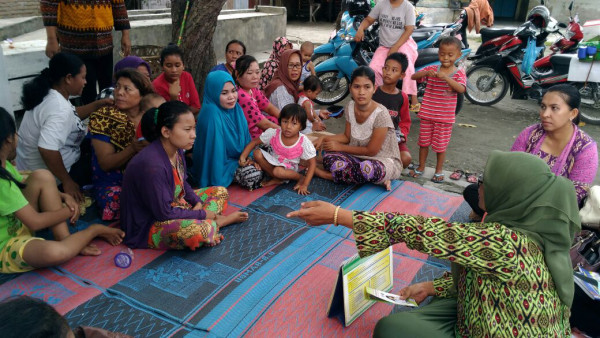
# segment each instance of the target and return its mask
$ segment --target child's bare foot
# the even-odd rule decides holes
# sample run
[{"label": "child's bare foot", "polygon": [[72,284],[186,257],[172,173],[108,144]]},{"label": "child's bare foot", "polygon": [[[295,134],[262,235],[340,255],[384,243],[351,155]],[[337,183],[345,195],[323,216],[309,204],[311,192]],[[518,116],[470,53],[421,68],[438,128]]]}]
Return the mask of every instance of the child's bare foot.
[{"label": "child's bare foot", "polygon": [[122,230],[118,228],[114,228],[106,226],[99,224],[95,224],[91,226],[94,227],[99,231],[97,236],[104,239],[113,246],[118,245],[121,243],[125,235],[125,234]]},{"label": "child's bare foot", "polygon": [[83,256],[97,256],[101,254],[101,250],[94,244],[89,244],[81,250],[79,254]]},{"label": "child's bare foot", "polygon": [[279,185],[283,183],[284,183],[284,181],[276,178],[273,178],[269,180],[264,182],[263,184],[263,188],[264,187],[275,185]]},{"label": "child's bare foot", "polygon": [[218,215],[216,219],[216,222],[220,229],[221,228],[231,224],[244,222],[244,221],[248,220],[248,213],[244,212],[237,211],[225,216],[226,215]]},{"label": "child's bare foot", "polygon": [[383,183],[387,191],[391,191],[391,180],[387,180]]}]

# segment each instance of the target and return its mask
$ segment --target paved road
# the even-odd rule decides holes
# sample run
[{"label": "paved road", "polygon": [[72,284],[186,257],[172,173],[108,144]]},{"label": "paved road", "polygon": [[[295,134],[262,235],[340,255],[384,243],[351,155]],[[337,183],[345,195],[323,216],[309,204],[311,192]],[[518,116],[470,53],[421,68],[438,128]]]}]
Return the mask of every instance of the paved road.
[{"label": "paved road", "polygon": [[[502,101],[491,107],[473,105],[465,99],[465,103],[457,118],[446,157],[445,170],[451,171],[458,169],[480,172],[484,169],[486,160],[490,151],[495,149],[509,150],[518,134],[526,127],[539,121],[538,116],[538,104],[534,101],[513,100],[507,95]],[[321,23],[289,22],[287,28],[287,35],[292,38],[294,42],[308,40],[318,43],[326,43],[333,26],[327,23]],[[408,139],[408,145],[413,157],[413,162],[418,162],[418,147],[416,143],[420,123],[419,119],[415,114],[411,114],[412,122],[411,132]],[[343,119],[327,121],[328,130],[335,133],[343,131],[344,125]],[[586,125],[581,128],[595,139],[600,141],[600,126]],[[461,188],[452,185],[452,181],[447,178],[448,184],[438,186],[446,190],[457,191]],[[472,48],[477,48],[479,43],[478,35],[470,34],[469,39]],[[435,167],[435,153],[430,153],[427,163],[428,167]],[[424,182],[433,175],[430,169],[420,181]],[[600,184],[600,173],[596,177],[595,184]],[[348,98],[339,104],[347,104]],[[476,126],[470,127],[461,126],[462,124]]]}]

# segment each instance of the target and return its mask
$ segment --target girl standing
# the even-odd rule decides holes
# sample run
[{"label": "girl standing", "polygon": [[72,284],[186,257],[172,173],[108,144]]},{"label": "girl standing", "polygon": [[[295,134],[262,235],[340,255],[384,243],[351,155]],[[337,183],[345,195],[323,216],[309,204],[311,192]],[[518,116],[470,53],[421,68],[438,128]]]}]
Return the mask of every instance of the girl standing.
[{"label": "girl standing", "polygon": [[382,73],[386,57],[396,52],[404,53],[407,57],[409,62],[402,85],[402,92],[411,95],[411,101],[410,112],[418,112],[420,108],[417,98],[417,90],[416,81],[410,79],[415,71],[414,64],[418,56],[416,43],[411,36],[414,30],[416,18],[414,6],[406,0],[380,0],[375,6],[361,24],[358,29],[355,38],[356,41],[362,41],[364,34],[364,30],[370,26],[377,20],[379,24],[379,41],[380,45],[375,52],[369,66],[374,70],[376,77],[375,85],[379,86],[383,84]]},{"label": "girl standing", "polygon": [[[246,146],[238,161],[242,167],[253,163],[247,157],[255,147],[263,144],[270,145],[269,150],[257,149],[254,153],[254,157],[259,167],[267,172],[272,179],[264,184],[266,186],[280,184],[290,179],[299,181],[294,188],[300,194],[305,195],[309,194],[308,188],[316,167],[316,151],[313,145],[307,137],[299,132],[306,128],[306,113],[302,107],[297,104],[289,104],[282,109],[279,120],[282,129],[269,129],[262,133],[260,137],[253,140]],[[298,172],[300,159],[308,161],[308,169],[305,177]]]},{"label": "girl standing", "polygon": [[375,91],[375,74],[371,68],[364,66],[360,66],[353,71],[351,78],[351,93],[353,99],[345,109],[346,126],[344,134],[321,137],[314,142],[316,149],[328,151],[323,158],[324,170],[317,168],[316,175],[325,179],[332,180],[337,183],[359,183],[372,182],[385,185],[387,190],[391,190],[391,179],[399,179],[402,169],[402,165],[396,139],[395,129],[387,109],[371,99]]},{"label": "girl standing", "polygon": [[212,246],[220,243],[223,238],[219,233],[220,228],[230,224],[246,221],[249,214],[242,212],[235,212],[226,216],[221,215],[227,206],[228,193],[225,187],[208,187],[194,191],[187,182],[187,176],[184,151],[192,148],[196,136],[194,116],[189,106],[177,101],[171,101],[163,104],[152,112],[154,119],[143,119],[150,122],[152,126],[143,125],[144,137],[152,143],[129,163],[123,182],[121,227],[126,230],[125,244],[133,248],[174,249],[178,250],[189,249],[193,250],[206,244]]}]

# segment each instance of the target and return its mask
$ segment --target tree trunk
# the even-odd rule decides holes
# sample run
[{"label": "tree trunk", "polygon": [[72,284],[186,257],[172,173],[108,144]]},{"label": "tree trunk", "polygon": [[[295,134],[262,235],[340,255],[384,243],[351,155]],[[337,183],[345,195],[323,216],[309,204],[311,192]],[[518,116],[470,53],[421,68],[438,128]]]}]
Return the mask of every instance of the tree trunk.
[{"label": "tree trunk", "polygon": [[[215,57],[212,40],[215,29],[217,25],[217,18],[226,0],[189,0],[189,7],[184,29],[181,46],[184,52],[184,62],[186,69],[190,70],[195,82],[201,101],[203,96],[203,86],[208,73],[215,63]],[[184,14],[186,4],[186,0],[171,0],[172,28],[172,41],[176,43],[178,39]]]}]

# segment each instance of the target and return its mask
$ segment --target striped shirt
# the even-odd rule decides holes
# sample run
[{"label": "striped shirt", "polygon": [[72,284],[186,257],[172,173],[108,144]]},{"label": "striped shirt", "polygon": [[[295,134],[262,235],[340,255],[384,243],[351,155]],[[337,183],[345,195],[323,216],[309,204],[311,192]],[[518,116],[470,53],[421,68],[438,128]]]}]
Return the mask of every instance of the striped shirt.
[{"label": "striped shirt", "polygon": [[[419,118],[437,122],[455,123],[455,112],[457,100],[457,93],[448,84],[445,80],[437,77],[424,77],[423,80],[427,82],[424,96],[422,101],[422,105],[419,114]],[[458,69],[451,77],[454,81],[466,87],[466,76],[464,70]],[[431,70],[438,71],[440,66],[436,65],[430,65],[420,71],[427,71]]]}]

